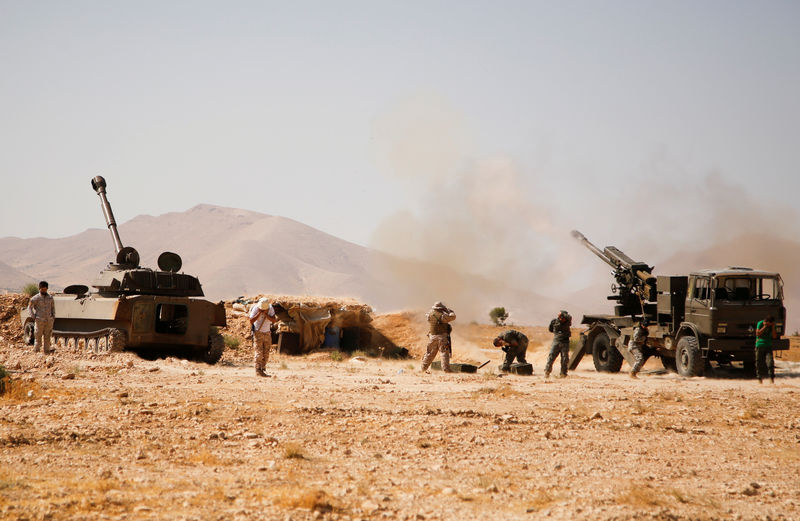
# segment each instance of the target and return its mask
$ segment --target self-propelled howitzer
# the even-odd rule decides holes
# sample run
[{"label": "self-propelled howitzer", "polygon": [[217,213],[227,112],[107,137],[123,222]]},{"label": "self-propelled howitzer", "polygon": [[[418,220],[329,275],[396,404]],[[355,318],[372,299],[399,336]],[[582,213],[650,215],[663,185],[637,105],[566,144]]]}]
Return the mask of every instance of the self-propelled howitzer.
[{"label": "self-propelled howitzer", "polygon": [[[199,280],[194,276],[179,272],[183,262],[177,254],[165,251],[158,258],[158,270],[139,266],[139,254],[134,248],[123,246],[106,192],[106,180],[98,175],[90,183],[100,198],[104,217],[114,243],[115,261],[108,264],[91,286],[77,285],[68,286],[63,293],[54,295],[56,316],[53,333],[54,339],[66,346],[70,344],[76,349],[83,343],[84,347],[96,351],[118,351],[123,349],[150,350],[184,348],[192,355],[214,364],[222,355],[225,343],[215,328],[227,325],[223,303],[213,303],[199,297],[204,296]],[[26,343],[33,344],[33,323],[26,310],[21,310],[21,317]]]},{"label": "self-propelled howitzer", "polygon": [[614,269],[615,284],[608,299],[617,301],[613,315],[584,315],[581,323],[588,327],[580,335],[579,345],[570,358],[570,368],[575,369],[585,354],[591,354],[597,371],[618,372],[626,359],[632,366],[632,360],[627,347],[635,326],[646,319],[650,323],[647,349],[661,358],[664,367],[685,376],[701,376],[712,361],[721,366],[740,361],[748,372],[753,372],[755,361],[754,352],[756,324],[768,316],[774,316],[778,338],[773,340],[773,350],[789,349],[788,339],[780,337],[785,333],[786,310],[783,304],[783,284],[779,273],[740,267],[700,270],[685,276],[652,276],[653,268],[645,263],[635,261],[613,246],[599,249],[579,232],[573,230],[572,235],[591,251]]}]

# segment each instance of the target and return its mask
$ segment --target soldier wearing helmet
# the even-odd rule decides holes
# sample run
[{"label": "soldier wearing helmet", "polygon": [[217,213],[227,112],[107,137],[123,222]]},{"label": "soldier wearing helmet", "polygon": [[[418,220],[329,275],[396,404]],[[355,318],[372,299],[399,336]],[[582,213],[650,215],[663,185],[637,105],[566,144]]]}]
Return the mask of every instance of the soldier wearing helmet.
[{"label": "soldier wearing helmet", "polygon": [[421,369],[423,372],[427,372],[437,353],[441,351],[442,368],[444,372],[450,372],[451,341],[450,336],[452,329],[450,322],[454,321],[456,317],[455,313],[444,305],[442,302],[436,302],[431,309],[426,315],[429,325],[429,342],[424,356],[422,360]]},{"label": "soldier wearing helmet", "polygon": [[549,377],[555,359],[560,353],[561,359],[561,366],[560,377],[567,377],[569,354],[569,339],[571,335],[571,324],[572,318],[567,311],[561,310],[558,316],[550,322],[549,329],[554,335],[550,350],[547,359],[545,369],[545,378]]}]

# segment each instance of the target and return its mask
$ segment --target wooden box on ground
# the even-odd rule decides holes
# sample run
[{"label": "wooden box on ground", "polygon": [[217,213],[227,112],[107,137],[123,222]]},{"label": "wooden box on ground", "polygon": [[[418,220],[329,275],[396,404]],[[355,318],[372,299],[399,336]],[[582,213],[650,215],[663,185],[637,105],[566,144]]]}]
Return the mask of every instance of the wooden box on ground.
[{"label": "wooden box on ground", "polygon": [[502,372],[506,372],[512,374],[523,375],[527,376],[533,374],[533,368],[532,364],[527,363],[523,364],[519,363],[512,363],[507,371],[503,370],[503,365],[499,366],[498,369]]},{"label": "wooden box on ground", "polygon": [[[477,372],[477,366],[471,364],[457,363],[451,363],[450,368],[452,372],[471,373]],[[442,370],[441,363],[440,361],[435,361],[431,364],[431,368],[435,370]]]}]

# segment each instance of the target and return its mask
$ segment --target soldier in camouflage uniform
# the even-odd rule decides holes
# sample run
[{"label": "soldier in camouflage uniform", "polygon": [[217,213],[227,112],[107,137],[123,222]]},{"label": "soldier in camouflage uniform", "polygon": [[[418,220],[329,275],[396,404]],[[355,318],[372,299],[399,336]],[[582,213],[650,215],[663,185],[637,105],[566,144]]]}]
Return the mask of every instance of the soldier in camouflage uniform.
[{"label": "soldier in camouflage uniform", "polygon": [[29,314],[34,320],[34,349],[36,353],[41,349],[45,355],[51,354],[50,343],[55,316],[55,309],[54,300],[52,296],[48,294],[48,283],[42,280],[39,284],[39,293],[31,298],[28,307]]},{"label": "soldier in camouflage uniform", "polygon": [[249,320],[253,328],[253,340],[255,371],[257,376],[265,377],[270,376],[265,372],[266,364],[269,359],[269,353],[272,343],[271,330],[270,328],[271,324],[277,321],[275,310],[266,298],[261,298],[251,309],[249,315]]},{"label": "soldier in camouflage uniform", "polygon": [[518,363],[523,364],[527,363],[525,358],[528,345],[529,342],[527,336],[522,333],[515,330],[507,330],[493,340],[494,347],[499,347],[504,351],[505,355],[504,362],[501,366],[501,371],[509,371],[511,365],[516,357]]},{"label": "soldier in camouflage uniform", "polygon": [[549,331],[553,333],[554,337],[549,351],[545,368],[545,378],[549,377],[555,359],[560,353],[561,357],[561,368],[560,377],[567,377],[569,354],[569,339],[571,335],[571,322],[572,318],[567,311],[562,310],[556,318],[552,320],[549,326]]},{"label": "soldier in camouflage uniform", "polygon": [[449,309],[441,302],[436,302],[430,311],[426,315],[429,325],[429,341],[426,352],[422,360],[421,371],[426,372],[436,356],[437,352],[441,352],[442,370],[445,372],[451,372],[450,368],[451,344],[450,335],[452,328],[450,324],[456,317],[455,313]]},{"label": "soldier in camouflage uniform", "polygon": [[647,318],[643,318],[639,325],[634,330],[633,335],[628,345],[628,349],[634,359],[634,364],[630,372],[630,377],[635,379],[649,356],[646,345],[649,334],[649,328],[648,330],[649,321]]}]

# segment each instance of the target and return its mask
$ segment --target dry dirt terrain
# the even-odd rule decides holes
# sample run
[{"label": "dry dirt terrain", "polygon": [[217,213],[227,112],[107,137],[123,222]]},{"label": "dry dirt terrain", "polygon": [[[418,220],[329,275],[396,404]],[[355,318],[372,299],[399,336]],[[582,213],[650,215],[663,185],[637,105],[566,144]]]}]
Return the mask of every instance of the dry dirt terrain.
[{"label": "dry dirt terrain", "polygon": [[[6,321],[0,328],[0,363],[12,371],[12,387],[0,399],[0,520],[116,519],[217,520],[403,519],[424,520],[504,519],[623,520],[800,519],[800,367],[787,357],[779,361],[777,383],[760,385],[735,371],[689,380],[673,374],[644,374],[634,381],[624,374],[596,374],[589,359],[566,379],[542,380],[544,328],[526,328],[533,340],[529,356],[537,373],[532,377],[495,375],[499,351],[482,348],[497,328],[456,323],[455,352],[461,360],[494,360],[477,374],[419,374],[417,360],[393,361],[364,357],[352,361],[336,352],[294,357],[271,355],[268,378],[255,377],[245,345],[228,352],[216,367],[175,358],[144,360],[132,352],[88,357],[63,347],[46,359],[20,343],[15,327]],[[423,332],[413,312],[376,318],[376,327],[396,342],[404,340],[417,355]],[[659,360],[651,360],[646,369],[660,369]]]}]

